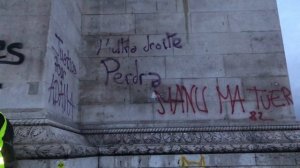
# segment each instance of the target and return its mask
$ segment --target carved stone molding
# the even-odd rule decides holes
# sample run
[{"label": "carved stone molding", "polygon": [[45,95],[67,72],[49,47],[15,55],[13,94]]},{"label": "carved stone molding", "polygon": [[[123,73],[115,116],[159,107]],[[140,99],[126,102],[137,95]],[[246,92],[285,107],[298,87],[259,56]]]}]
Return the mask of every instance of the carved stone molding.
[{"label": "carved stone molding", "polygon": [[98,155],[98,149],[90,145],[84,136],[76,133],[60,129],[52,126],[48,126],[44,125],[45,126],[15,126],[14,129],[15,136],[14,141],[14,146],[17,159],[50,158],[55,158],[76,157],[93,156]]},{"label": "carved stone molding", "polygon": [[85,139],[85,137],[79,134],[64,130],[55,127],[49,126],[15,126],[14,128],[14,132],[15,136],[14,141],[15,144],[22,143],[20,144],[33,143],[54,143],[52,142],[67,143],[78,144],[87,145],[88,143]]},{"label": "carved stone molding", "polygon": [[28,119],[26,120],[10,120],[11,124],[15,126],[50,126],[58,128],[69,131],[76,133],[80,133],[80,129],[79,129],[69,126],[56,122],[53,121],[48,119]]},{"label": "carved stone molding", "polygon": [[87,134],[112,134],[119,133],[117,134],[124,133],[153,133],[174,132],[209,132],[230,131],[266,131],[287,130],[300,130],[300,124],[294,124],[292,125],[248,125],[244,126],[244,125],[240,126],[236,125],[232,126],[212,126],[192,127],[184,127],[178,128],[180,127],[166,128],[133,128],[105,129],[85,129],[81,130],[82,133]]},{"label": "carved stone molding", "polygon": [[28,120],[11,120],[11,123],[15,126],[52,126],[58,128],[76,133],[87,134],[110,134],[119,133],[146,133],[169,132],[207,132],[230,131],[261,131],[296,130],[300,130],[300,123],[294,122],[291,124],[275,124],[253,125],[239,125],[209,126],[187,127],[159,127],[137,128],[124,128],[104,129],[100,129],[96,126],[95,128],[91,127],[87,129],[76,128],[69,126],[47,119],[30,119]]},{"label": "carved stone molding", "polygon": [[15,136],[15,145],[16,153],[18,158],[55,158],[78,157],[106,155],[125,155],[156,154],[182,154],[205,153],[221,153],[244,152],[292,152],[300,150],[300,125],[264,125],[242,126],[217,126],[177,128],[135,128],[113,129],[85,129],[79,130],[48,120],[32,120],[30,121],[13,121]]},{"label": "carved stone molding", "polygon": [[138,155],[151,154],[188,154],[211,153],[243,153],[248,152],[246,153],[255,152],[292,152],[299,151],[300,147],[298,144],[290,143],[276,144],[278,143],[272,143],[268,144],[230,144],[222,145],[218,144],[204,145],[198,144],[200,145],[185,145],[179,144],[167,145],[169,144],[161,145],[125,145],[107,146],[99,147],[100,155],[135,155],[140,154]]},{"label": "carved stone molding", "polygon": [[91,134],[86,136],[91,144],[99,147],[100,154],[107,155],[116,155],[139,154],[164,154],[187,153],[216,153],[220,152],[224,153],[241,152],[263,152],[296,151],[300,149],[300,131],[250,131],[242,132],[237,131],[235,132],[178,132],[156,133],[141,133],[119,134]]},{"label": "carved stone molding", "polygon": [[36,159],[36,158],[40,159],[45,158],[45,159],[58,158],[66,158],[79,157],[83,157],[94,156],[99,155],[98,149],[94,147],[85,146],[81,145],[67,144],[62,144],[57,143],[53,144],[43,144],[21,145],[17,145],[14,147],[16,152],[17,159]]}]

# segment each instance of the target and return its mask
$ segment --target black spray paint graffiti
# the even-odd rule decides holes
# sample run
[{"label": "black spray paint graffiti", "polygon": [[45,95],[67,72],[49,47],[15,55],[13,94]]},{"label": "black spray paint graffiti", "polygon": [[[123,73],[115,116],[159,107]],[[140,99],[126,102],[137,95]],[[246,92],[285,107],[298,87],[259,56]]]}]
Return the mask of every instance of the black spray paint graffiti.
[{"label": "black spray paint graffiti", "polygon": [[139,69],[138,62],[136,59],[134,63],[135,69],[135,71],[131,73],[122,73],[120,69],[120,63],[117,59],[111,58],[107,58],[100,61],[105,66],[106,72],[106,78],[105,85],[108,85],[110,81],[117,84],[136,85],[142,85],[144,81],[144,78],[147,77],[151,78],[151,84],[153,88],[154,88],[158,87],[161,83],[161,78],[159,74],[154,72],[139,73]]},{"label": "black spray paint graffiti", "polygon": [[74,62],[71,58],[69,54],[69,50],[66,50],[66,51],[62,48],[63,42],[63,41],[56,33],[55,35],[56,39],[58,40],[57,47],[58,48],[56,48],[52,46],[52,49],[55,55],[56,62],[57,60],[58,62],[58,58],[63,64],[61,65],[57,64],[55,64],[55,67],[61,69],[63,69],[62,65],[66,68],[70,71],[69,72],[75,75],[77,74],[76,66],[75,66]]},{"label": "black spray paint graffiti", "polygon": [[174,48],[182,49],[181,38],[177,37],[177,33],[166,33],[165,37],[160,40],[162,41],[154,41],[149,34],[148,36],[147,34],[146,40],[146,44],[143,45],[143,47],[139,48],[135,45],[130,44],[130,38],[124,38],[122,37],[117,40],[117,44],[115,44],[116,46],[111,47],[112,43],[110,38],[104,39],[99,39],[98,42],[97,51],[96,55],[100,54],[103,48],[108,48],[110,53],[117,54],[125,54],[129,53],[133,54],[137,52],[140,48],[143,52],[147,52],[155,50],[166,50]]},{"label": "black spray paint graffiti", "polygon": [[76,67],[74,63],[74,62],[69,55],[69,50],[64,50],[62,46],[63,45],[63,41],[56,33],[55,36],[58,42],[56,46],[52,46],[52,50],[54,55],[54,60],[55,60],[54,64],[55,70],[52,76],[51,86],[47,89],[50,93],[49,97],[48,102],[52,103],[53,106],[59,106],[62,111],[62,112],[68,114],[66,115],[73,118],[73,114],[75,106],[74,102],[73,101],[73,94],[70,88],[69,87],[68,81],[65,81],[65,76],[66,78],[67,74],[72,74],[76,75],[77,73]]},{"label": "black spray paint graffiti", "polygon": [[1,55],[0,53],[0,64],[6,64],[15,65],[19,65],[23,63],[25,59],[25,56],[23,54],[16,51],[14,50],[17,49],[21,49],[23,48],[23,44],[21,43],[12,43],[7,46],[7,49],[6,46],[6,42],[2,40],[0,40],[0,52],[6,50],[7,50],[7,52],[15,57],[19,58],[18,59],[17,61],[1,60],[2,59],[6,59],[7,57],[7,55]]},{"label": "black spray paint graffiti", "polygon": [[53,74],[51,84],[49,88],[48,89],[50,92],[49,99],[48,101],[52,103],[55,107],[56,106],[60,107],[63,111],[65,113],[69,116],[72,116],[73,119],[73,111],[75,107],[74,103],[73,102],[73,93],[69,91],[69,85],[65,83],[64,82],[63,80],[59,79],[55,79],[55,74]]}]

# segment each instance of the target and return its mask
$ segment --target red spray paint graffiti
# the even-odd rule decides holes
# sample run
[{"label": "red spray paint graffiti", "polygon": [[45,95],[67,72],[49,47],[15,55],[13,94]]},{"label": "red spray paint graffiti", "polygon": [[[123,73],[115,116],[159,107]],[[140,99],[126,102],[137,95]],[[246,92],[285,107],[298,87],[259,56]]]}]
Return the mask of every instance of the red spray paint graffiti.
[{"label": "red spray paint graffiti", "polygon": [[[249,112],[249,119],[253,121],[268,121],[273,120],[264,117],[262,110],[266,111],[272,108],[276,108],[293,105],[293,101],[291,96],[291,92],[287,87],[282,87],[278,90],[273,89],[269,90],[258,89],[256,86],[246,89],[250,95],[255,95],[256,109],[246,109],[245,105],[246,99],[242,95],[242,91],[239,85],[231,86],[227,85],[224,92],[220,86],[215,86],[215,93],[218,99],[219,107],[219,112],[221,115],[224,111],[224,103],[228,102],[230,105],[228,109],[232,116],[235,114],[237,107],[240,107],[240,111],[244,113]],[[168,87],[167,96],[163,96],[163,94],[156,90],[154,92],[159,105],[157,112],[162,115],[172,114],[175,115],[178,110],[182,113],[186,113],[191,112],[195,114],[199,112],[202,113],[209,113],[209,109],[207,105],[206,99],[208,95],[207,88],[208,90],[208,86],[198,87],[195,85],[193,85],[189,88],[183,85],[177,85],[174,87]]]},{"label": "red spray paint graffiti", "polygon": [[245,111],[243,103],[245,100],[246,99],[241,98],[240,90],[238,85],[235,86],[234,96],[233,94],[232,96],[232,93],[230,89],[230,87],[231,86],[227,85],[227,92],[225,97],[220,90],[220,88],[218,85],[216,88],[219,100],[220,109],[220,113],[224,112],[223,111],[223,106],[222,104],[223,100],[227,100],[229,98],[232,111],[231,110],[232,115],[235,111],[235,106],[237,102],[239,102],[243,112],[245,112]]},{"label": "red spray paint graffiti", "polygon": [[[161,114],[165,114],[166,112],[165,108],[163,103],[169,103],[170,108],[172,113],[175,114],[178,105],[181,106],[182,112],[182,113],[189,112],[189,108],[191,107],[192,112],[195,113],[197,112],[195,111],[207,113],[208,111],[206,103],[204,94],[207,87],[205,87],[201,89],[201,93],[199,95],[198,90],[199,88],[194,85],[193,85],[189,91],[189,93],[185,86],[181,85],[176,85],[176,91],[175,98],[172,94],[172,89],[171,87],[167,88],[169,89],[168,94],[169,92],[168,97],[167,99],[163,98],[159,92],[155,91],[155,93],[159,102],[162,108],[157,110],[157,112]],[[203,107],[200,106],[198,101],[199,97],[204,105],[203,106]]]},{"label": "red spray paint graffiti", "polygon": [[[262,106],[263,108],[263,109],[267,110],[271,108],[272,106],[275,107],[282,107],[284,106],[293,104],[293,101],[291,97],[291,92],[288,88],[284,87],[283,87],[279,90],[273,90],[267,91],[269,90],[257,89],[256,87],[252,87],[254,88],[247,89],[250,93],[254,92],[256,97],[256,106],[257,110],[260,110]],[[286,105],[285,103],[277,104],[276,100],[280,100],[281,99],[284,98],[286,102]],[[266,95],[264,94],[269,93]],[[263,103],[266,102],[267,100],[267,103]]]}]

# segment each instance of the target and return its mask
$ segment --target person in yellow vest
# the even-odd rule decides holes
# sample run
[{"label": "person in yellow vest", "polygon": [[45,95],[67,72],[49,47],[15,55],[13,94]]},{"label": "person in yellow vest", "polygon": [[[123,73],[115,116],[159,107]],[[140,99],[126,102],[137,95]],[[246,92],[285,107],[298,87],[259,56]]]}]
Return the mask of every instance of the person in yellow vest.
[{"label": "person in yellow vest", "polygon": [[15,160],[13,146],[13,137],[14,135],[12,126],[6,117],[0,112],[0,150],[1,148],[0,157],[0,168],[13,168],[15,163]]}]

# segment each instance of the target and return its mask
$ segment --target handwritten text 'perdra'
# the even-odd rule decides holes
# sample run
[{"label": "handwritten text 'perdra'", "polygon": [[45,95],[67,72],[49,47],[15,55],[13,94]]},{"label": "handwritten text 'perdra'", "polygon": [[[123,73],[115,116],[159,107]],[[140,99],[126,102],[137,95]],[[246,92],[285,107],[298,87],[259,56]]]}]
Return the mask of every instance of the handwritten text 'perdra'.
[{"label": "handwritten text 'perdra'", "polygon": [[108,85],[110,81],[113,83],[117,84],[134,85],[143,85],[144,78],[147,77],[153,78],[151,80],[151,84],[153,88],[157,87],[159,86],[161,82],[161,78],[159,74],[154,72],[139,72],[138,63],[137,59],[134,62],[134,72],[128,72],[130,73],[123,72],[120,69],[121,65],[119,61],[117,59],[111,58],[101,59],[101,64],[103,64],[106,70],[106,76],[105,85]]}]

